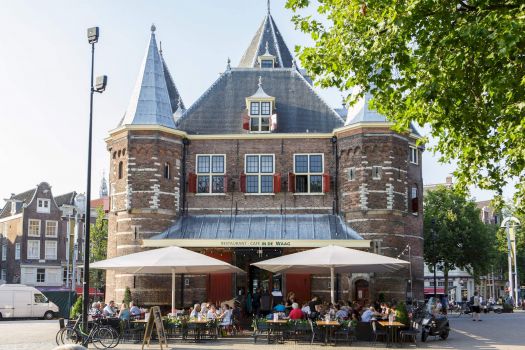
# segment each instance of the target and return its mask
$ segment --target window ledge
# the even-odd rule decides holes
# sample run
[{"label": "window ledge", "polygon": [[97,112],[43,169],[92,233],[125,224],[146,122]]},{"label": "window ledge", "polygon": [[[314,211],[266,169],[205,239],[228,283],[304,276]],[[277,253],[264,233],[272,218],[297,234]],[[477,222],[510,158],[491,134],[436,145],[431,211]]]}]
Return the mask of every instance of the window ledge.
[{"label": "window ledge", "polygon": [[249,196],[275,196],[275,193],[244,193],[244,195]]},{"label": "window ledge", "polygon": [[216,196],[226,196],[226,193],[196,193],[195,196],[201,197]]},{"label": "window ledge", "polygon": [[293,193],[294,196],[322,196],[326,195],[326,193],[322,193],[322,192],[320,193]]}]

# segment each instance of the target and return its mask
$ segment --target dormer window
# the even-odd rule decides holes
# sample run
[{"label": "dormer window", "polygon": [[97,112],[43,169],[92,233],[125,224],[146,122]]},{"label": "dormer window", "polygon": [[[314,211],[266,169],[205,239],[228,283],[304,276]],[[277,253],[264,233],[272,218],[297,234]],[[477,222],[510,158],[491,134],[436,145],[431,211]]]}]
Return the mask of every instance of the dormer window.
[{"label": "dormer window", "polygon": [[[276,116],[272,116],[275,105],[275,98],[266,94],[262,88],[261,76],[259,79],[259,87],[256,93],[246,99],[247,106],[249,113],[249,132],[268,132],[275,130],[277,119],[276,121]],[[273,117],[275,120],[271,121]]]},{"label": "dormer window", "polygon": [[274,68],[275,66],[275,56],[269,53],[269,46],[267,41],[266,44],[265,49],[266,49],[265,53],[261,55],[258,57],[259,65],[262,68]]}]

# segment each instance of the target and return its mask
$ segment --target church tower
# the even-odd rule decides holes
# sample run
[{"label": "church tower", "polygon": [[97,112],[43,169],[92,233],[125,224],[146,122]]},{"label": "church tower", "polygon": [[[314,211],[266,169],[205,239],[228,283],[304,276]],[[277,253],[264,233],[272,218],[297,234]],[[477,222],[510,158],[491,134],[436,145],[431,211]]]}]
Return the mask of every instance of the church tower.
[{"label": "church tower", "polygon": [[[108,258],[119,256],[141,251],[141,241],[161,232],[175,221],[181,209],[180,198],[183,169],[182,161],[183,143],[183,133],[176,130],[174,113],[181,103],[180,95],[176,87],[158,48],[155,36],[155,26],[152,26],[150,40],[128,108],[118,127],[110,132],[110,136],[106,140],[109,153],[111,169],[109,175],[111,206],[110,207],[108,241]],[[110,300],[122,301],[126,287],[130,288],[134,299],[138,301],[147,300],[155,304],[163,304],[168,302],[170,286],[170,280],[158,276],[116,274],[108,270],[106,298]]]}]

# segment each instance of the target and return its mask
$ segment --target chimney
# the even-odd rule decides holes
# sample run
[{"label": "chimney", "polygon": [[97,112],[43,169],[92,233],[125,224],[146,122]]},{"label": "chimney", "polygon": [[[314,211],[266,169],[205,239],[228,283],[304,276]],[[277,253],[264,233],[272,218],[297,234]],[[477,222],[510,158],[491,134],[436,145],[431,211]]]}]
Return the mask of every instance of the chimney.
[{"label": "chimney", "polygon": [[452,185],[452,180],[453,180],[452,176],[447,176],[446,179],[446,184],[448,185]]}]

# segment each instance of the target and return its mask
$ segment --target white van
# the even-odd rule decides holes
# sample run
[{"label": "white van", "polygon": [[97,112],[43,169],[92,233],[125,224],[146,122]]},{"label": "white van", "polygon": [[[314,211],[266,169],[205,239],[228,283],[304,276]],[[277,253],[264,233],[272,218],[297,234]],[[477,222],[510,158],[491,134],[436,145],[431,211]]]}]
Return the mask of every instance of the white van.
[{"label": "white van", "polygon": [[4,284],[0,286],[0,319],[4,318],[35,317],[47,319],[52,319],[59,310],[58,306],[52,302],[49,301],[40,291],[33,287],[19,284]]}]

